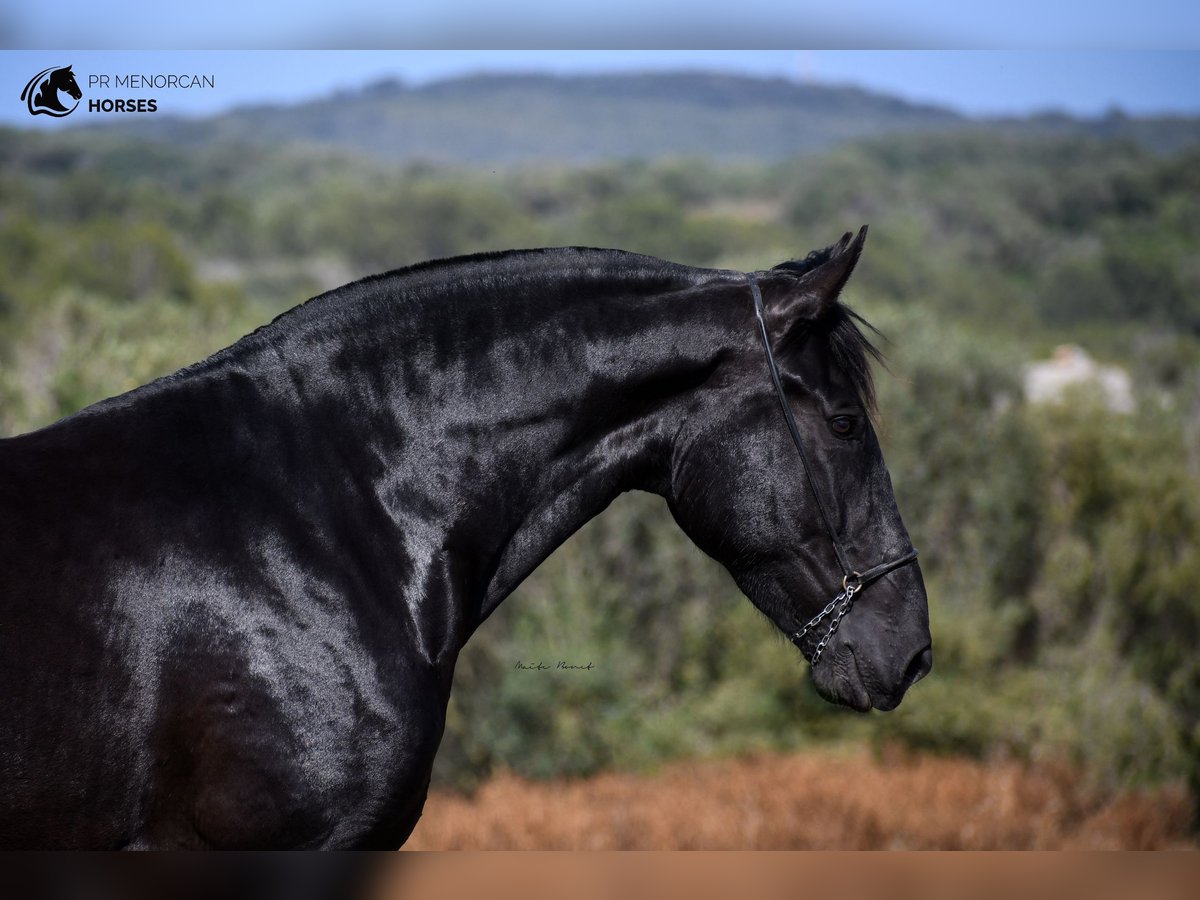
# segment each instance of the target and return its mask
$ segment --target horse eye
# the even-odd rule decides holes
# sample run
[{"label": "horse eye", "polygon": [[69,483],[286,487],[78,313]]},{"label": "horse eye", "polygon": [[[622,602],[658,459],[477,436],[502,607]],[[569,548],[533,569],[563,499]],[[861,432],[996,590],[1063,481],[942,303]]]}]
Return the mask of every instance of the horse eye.
[{"label": "horse eye", "polygon": [[839,437],[850,437],[854,432],[855,421],[853,417],[849,416],[834,416],[829,421],[829,425],[834,434]]}]

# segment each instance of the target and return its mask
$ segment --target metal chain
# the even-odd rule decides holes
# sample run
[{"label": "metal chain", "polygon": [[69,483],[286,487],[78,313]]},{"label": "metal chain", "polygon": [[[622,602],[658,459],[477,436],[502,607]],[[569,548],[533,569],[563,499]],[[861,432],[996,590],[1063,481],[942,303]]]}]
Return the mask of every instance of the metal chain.
[{"label": "metal chain", "polygon": [[792,636],[792,640],[798,644],[806,635],[810,629],[832,613],[833,615],[827,631],[818,642],[810,662],[813,666],[817,663],[828,642],[837,631],[841,620],[849,611],[855,595],[862,588],[861,584],[851,583],[845,586],[844,590],[826,605],[823,610],[811,619],[797,632]]}]

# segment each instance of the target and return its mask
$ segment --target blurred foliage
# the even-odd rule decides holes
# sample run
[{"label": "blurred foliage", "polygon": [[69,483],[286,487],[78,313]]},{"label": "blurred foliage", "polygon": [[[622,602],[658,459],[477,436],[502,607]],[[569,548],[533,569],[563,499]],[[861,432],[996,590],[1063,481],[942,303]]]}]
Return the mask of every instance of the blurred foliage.
[{"label": "blurred foliage", "polygon": [[[997,131],[894,139],[770,166],[714,166],[693,159],[491,171],[371,163],[321,151],[214,144],[191,149],[98,135],[0,134],[0,434],[32,428],[195,361],[312,294],[371,272],[438,256],[530,245],[611,245],[701,265],[759,268],[831,242],[845,230],[870,221],[870,246],[847,297],[887,333],[891,375],[881,373],[881,432],[900,503],[928,580],[935,643],[935,670],[894,714],[859,716],[827,705],[810,689],[801,657],[738,593],[725,572],[686,541],[657,497],[623,497],[544,564],[474,637],[460,660],[437,778],[468,787],[498,766],[535,776],[649,768],[670,757],[789,748],[812,742],[898,742],[940,752],[1071,760],[1106,786],[1190,777],[1200,790],[1200,219],[1200,150],[1155,157],[1129,143]],[[1138,402],[1132,415],[1113,415],[1084,391],[1061,406],[1031,407],[1022,398],[1021,367],[1068,339],[1133,374]],[[528,672],[515,663],[561,660],[592,670]]]}]

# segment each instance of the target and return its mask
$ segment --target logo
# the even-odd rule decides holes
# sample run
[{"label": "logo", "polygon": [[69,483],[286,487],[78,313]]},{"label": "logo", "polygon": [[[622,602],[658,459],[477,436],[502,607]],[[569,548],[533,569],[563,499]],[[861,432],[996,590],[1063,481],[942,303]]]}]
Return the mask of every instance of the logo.
[{"label": "logo", "polygon": [[[41,71],[28,82],[21,94],[21,100],[25,101],[28,112],[32,115],[48,115],[54,117],[66,117],[78,106],[82,93],[70,66],[63,67],[52,67]],[[69,107],[63,104],[60,93],[65,93],[76,101]]]}]

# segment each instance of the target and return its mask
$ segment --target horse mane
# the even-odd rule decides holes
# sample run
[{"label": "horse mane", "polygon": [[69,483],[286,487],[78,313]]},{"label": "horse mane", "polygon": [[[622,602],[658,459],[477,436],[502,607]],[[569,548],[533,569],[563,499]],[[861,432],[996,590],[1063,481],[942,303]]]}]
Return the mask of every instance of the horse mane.
[{"label": "horse mane", "polygon": [[[460,290],[469,280],[475,289],[495,290],[531,280],[544,281],[558,273],[570,272],[574,277],[595,280],[638,280],[649,288],[669,289],[681,287],[698,269],[630,251],[574,246],[560,247],[488,251],[428,260],[362,277],[318,294],[280,313],[233,344],[166,377],[170,379],[194,374],[289,327],[326,317],[335,318],[344,313],[347,306],[368,296],[375,290],[382,290],[409,301],[443,295],[449,290]],[[481,264],[491,264],[491,271],[481,272]]]},{"label": "horse mane", "polygon": [[693,267],[630,251],[582,246],[555,247],[486,251],[428,260],[367,276],[328,292],[332,294],[381,283],[415,287],[414,281],[426,275],[466,274],[479,278],[479,271],[471,267],[490,262],[495,267],[490,277],[496,283],[547,277],[547,269],[552,273],[567,266],[575,267],[572,276],[618,280],[677,281],[694,271]]},{"label": "horse mane", "polygon": [[[447,272],[468,264],[485,262],[520,265],[526,277],[531,263],[553,268],[569,260],[574,263],[585,262],[593,277],[621,279],[636,278],[662,283],[685,279],[697,271],[692,267],[628,251],[576,246],[554,248],[494,251],[422,262],[362,279],[365,283]],[[868,332],[882,339],[883,335],[861,315],[839,301],[818,321],[803,329],[794,329],[785,345],[809,337],[824,341],[835,364],[847,377],[864,409],[873,415],[878,409],[872,362],[887,366],[883,354],[868,336]],[[777,265],[770,270],[785,273],[797,279],[830,259],[837,249],[835,245],[811,252],[802,259],[792,259]]]},{"label": "horse mane", "polygon": [[[373,288],[384,287],[414,297],[446,290],[447,275],[479,279],[481,263],[494,267],[484,280],[488,288],[570,271],[573,277],[604,281],[640,281],[647,288],[670,289],[696,282],[698,276],[714,274],[717,270],[701,269],[628,251],[576,246],[549,248],[491,251],[430,260],[368,276],[324,292],[280,314],[233,345],[166,377],[171,380],[202,370],[257,339],[261,339],[282,326],[316,316],[336,316],[345,304],[365,295]],[[824,341],[835,365],[846,375],[864,408],[873,414],[877,407],[871,362],[884,363],[883,356],[859,326],[879,336],[878,330],[850,308],[837,301],[821,320],[791,331],[781,347],[781,352],[809,336]],[[834,248],[813,251],[805,258],[786,261],[771,269],[797,278],[831,258]]]},{"label": "horse mane", "polygon": [[[871,362],[886,366],[884,355],[866,334],[864,330],[882,339],[883,335],[873,325],[847,305],[837,300],[821,318],[791,331],[781,348],[783,352],[807,338],[814,338],[824,342],[835,364],[850,381],[864,409],[873,415],[877,410],[877,397]],[[805,258],[788,260],[773,267],[770,271],[785,273],[798,279],[808,272],[832,259],[837,245],[810,252]]]}]

